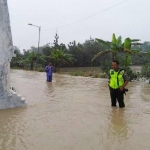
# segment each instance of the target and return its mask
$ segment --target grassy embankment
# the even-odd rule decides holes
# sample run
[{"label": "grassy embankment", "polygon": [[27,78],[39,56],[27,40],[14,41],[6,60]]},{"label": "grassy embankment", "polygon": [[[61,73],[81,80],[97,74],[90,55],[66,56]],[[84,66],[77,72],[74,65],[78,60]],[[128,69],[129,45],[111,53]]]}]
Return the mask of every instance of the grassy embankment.
[{"label": "grassy embankment", "polygon": [[101,78],[105,78],[107,77],[106,74],[105,74],[101,71],[100,67],[76,67],[72,68],[62,68],[60,69],[60,73],[64,74],[68,74],[74,76],[82,76],[86,77]]}]

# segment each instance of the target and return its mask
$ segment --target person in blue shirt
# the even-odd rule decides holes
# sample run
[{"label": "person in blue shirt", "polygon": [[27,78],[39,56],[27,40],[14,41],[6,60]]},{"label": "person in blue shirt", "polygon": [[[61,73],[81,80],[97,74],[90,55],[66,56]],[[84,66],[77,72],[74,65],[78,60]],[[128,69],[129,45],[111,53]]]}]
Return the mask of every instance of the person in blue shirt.
[{"label": "person in blue shirt", "polygon": [[54,70],[52,65],[50,61],[47,66],[45,68],[47,79],[46,81],[48,82],[52,82],[52,78],[53,70]]}]

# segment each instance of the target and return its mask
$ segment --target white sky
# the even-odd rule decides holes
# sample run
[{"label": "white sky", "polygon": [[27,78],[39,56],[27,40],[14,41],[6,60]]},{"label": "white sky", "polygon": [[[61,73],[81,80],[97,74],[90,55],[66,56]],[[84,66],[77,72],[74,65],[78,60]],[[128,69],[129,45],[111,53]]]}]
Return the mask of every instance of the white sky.
[{"label": "white sky", "polygon": [[[48,43],[53,43],[55,33],[57,28],[59,38],[59,43],[67,44],[72,41],[75,40],[82,43],[91,36],[93,38],[99,38],[105,40],[111,40],[112,33],[115,33],[117,37],[121,35],[123,39],[127,37],[134,39],[141,39],[141,41],[150,41],[150,0],[88,0],[8,0],[9,12],[10,13],[11,27],[13,39],[13,44],[21,49],[29,49],[32,45],[37,47],[38,43],[38,28],[28,25],[28,23],[31,23],[41,27],[41,37],[40,46],[44,45]],[[60,28],[59,27],[69,24],[88,17],[99,12],[101,12],[94,16],[79,22]],[[120,4],[110,9],[106,10],[107,9],[119,3]],[[107,11],[102,12],[103,10]]]}]

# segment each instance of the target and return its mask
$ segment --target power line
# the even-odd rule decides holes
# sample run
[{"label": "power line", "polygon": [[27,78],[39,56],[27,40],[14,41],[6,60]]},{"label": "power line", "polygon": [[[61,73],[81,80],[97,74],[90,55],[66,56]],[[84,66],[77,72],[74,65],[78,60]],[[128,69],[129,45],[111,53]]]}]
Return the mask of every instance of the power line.
[{"label": "power line", "polygon": [[[126,1],[123,1],[112,6],[101,11],[87,17],[76,21],[65,25],[60,26],[59,28],[58,26],[57,29],[61,28],[74,24],[82,21],[90,18],[104,12],[117,6],[127,1],[128,0],[124,0]],[[56,28],[51,28],[53,29],[41,30],[44,31],[52,30],[56,29]]]},{"label": "power line", "polygon": [[[68,24],[64,25],[61,26],[56,28],[56,27],[51,29],[43,30],[41,31],[45,31],[56,30],[60,28],[61,28],[74,24],[82,21],[90,18],[104,12],[117,6],[127,1],[128,0],[125,0],[121,2],[116,4],[101,11],[91,15],[87,17],[76,21]],[[35,33],[31,36],[30,37],[31,40],[31,37],[36,36],[35,35]],[[26,41],[28,44],[29,40],[29,39],[27,39]],[[37,33],[36,32],[36,34],[37,34]]]}]

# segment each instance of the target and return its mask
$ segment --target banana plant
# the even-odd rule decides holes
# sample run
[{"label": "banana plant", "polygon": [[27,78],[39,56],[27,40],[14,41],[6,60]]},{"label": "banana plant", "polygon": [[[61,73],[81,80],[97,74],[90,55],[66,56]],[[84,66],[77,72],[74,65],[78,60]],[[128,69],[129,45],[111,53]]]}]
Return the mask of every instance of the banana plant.
[{"label": "banana plant", "polygon": [[63,51],[65,50],[59,49],[53,49],[55,50],[51,51],[51,58],[54,63],[54,64],[55,71],[60,71],[60,67],[63,65],[68,65],[74,62],[75,60],[71,54],[68,54]]},{"label": "banana plant", "polygon": [[[37,61],[37,54],[34,52],[30,52],[27,58],[23,59],[21,58],[19,62],[21,63],[19,64],[23,64],[28,66],[29,65],[30,66],[30,70],[33,70],[34,65]],[[38,60],[43,62],[47,62],[46,61],[43,56],[44,55],[40,55],[39,57],[38,55]]]},{"label": "banana plant", "polygon": [[126,70],[129,65],[130,65],[131,55],[137,54],[138,54],[139,57],[140,56],[141,58],[141,55],[137,53],[139,53],[141,51],[137,49],[132,49],[132,45],[141,45],[143,44],[137,42],[141,40],[137,39],[133,39],[127,38],[124,40],[123,47],[125,54],[125,66],[124,64]]},{"label": "banana plant", "polygon": [[[134,39],[126,38],[124,41],[124,43],[122,43],[122,38],[120,35],[117,39],[116,37],[114,33],[113,32],[112,38],[112,42],[104,41],[100,39],[95,38],[97,39],[95,40],[102,44],[108,47],[108,49],[106,50],[101,51],[95,55],[91,61],[92,62],[97,58],[107,53],[112,53],[112,60],[118,59],[119,58],[118,56],[118,52],[122,52],[125,53],[125,67],[126,69],[128,65],[129,67],[131,56],[131,55],[136,54],[140,52],[140,50],[132,50],[131,47],[133,45],[143,45],[140,43],[138,43],[139,39]],[[141,56],[140,54],[137,55]]]},{"label": "banana plant", "polygon": [[112,60],[119,58],[118,57],[118,53],[119,51],[123,51],[122,44],[122,38],[120,35],[117,39],[116,37],[114,33],[113,33],[112,37],[112,41],[111,42],[107,41],[105,41],[101,39],[96,38],[96,41],[108,47],[108,49],[106,50],[101,51],[95,55],[91,61],[92,62],[97,58],[101,56],[102,55],[106,54],[107,53],[112,53]]}]

